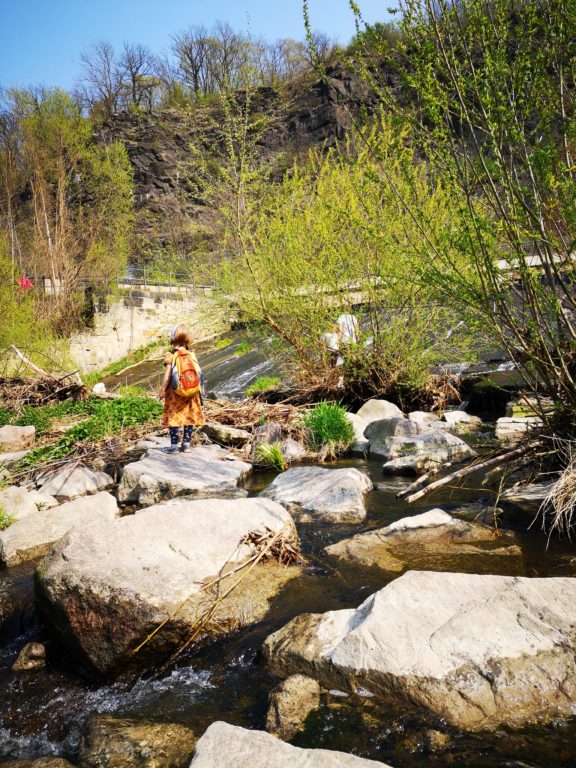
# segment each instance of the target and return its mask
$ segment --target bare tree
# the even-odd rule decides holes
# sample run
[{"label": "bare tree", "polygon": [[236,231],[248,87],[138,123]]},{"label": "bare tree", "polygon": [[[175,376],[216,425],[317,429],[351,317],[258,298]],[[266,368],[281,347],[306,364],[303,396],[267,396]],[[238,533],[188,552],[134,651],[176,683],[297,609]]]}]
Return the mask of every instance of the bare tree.
[{"label": "bare tree", "polygon": [[172,49],[178,59],[179,67],[184,81],[192,91],[196,98],[209,92],[210,86],[208,75],[209,68],[208,64],[213,44],[204,26],[195,26],[184,32],[178,34],[173,37]]},{"label": "bare tree", "polygon": [[122,92],[125,97],[125,101],[135,107],[139,108],[144,106],[151,111],[154,100],[154,92],[161,83],[156,75],[156,65],[154,57],[148,47],[138,44],[130,44],[124,43],[122,55],[119,60],[120,75],[122,82]]},{"label": "bare tree", "polygon": [[109,118],[117,114],[122,86],[122,70],[117,61],[113,46],[108,41],[101,41],[93,45],[90,50],[81,54],[80,58],[83,71],[82,83],[86,102],[92,110],[98,105],[102,109],[104,117]]}]

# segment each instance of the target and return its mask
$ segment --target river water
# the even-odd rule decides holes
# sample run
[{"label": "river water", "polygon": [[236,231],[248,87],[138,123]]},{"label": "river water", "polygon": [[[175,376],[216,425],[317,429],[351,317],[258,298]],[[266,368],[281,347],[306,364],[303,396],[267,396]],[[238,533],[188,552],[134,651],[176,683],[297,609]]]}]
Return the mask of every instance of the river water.
[{"label": "river water", "polygon": [[[348,458],[330,466],[354,466],[370,475],[376,486],[368,497],[368,515],[364,525],[298,525],[307,565],[302,575],[288,584],[274,602],[265,621],[182,660],[178,667],[159,677],[144,675],[136,680],[101,681],[91,678],[87,670],[51,639],[38,620],[33,605],[33,563],[0,571],[0,593],[7,593],[18,608],[0,640],[0,758],[28,758],[51,754],[64,756],[75,762],[83,724],[91,714],[104,713],[133,718],[186,724],[199,734],[216,718],[251,728],[264,728],[268,693],[276,682],[268,675],[259,651],[266,636],[300,613],[354,607],[386,582],[382,574],[356,569],[334,570],[321,551],[328,544],[353,533],[386,525],[400,518],[437,506],[470,518],[477,513],[463,506],[482,499],[484,493],[472,479],[469,489],[447,489],[410,507],[395,497],[405,481],[381,477],[381,462]],[[364,699],[333,691],[325,696],[321,709],[310,717],[305,731],[294,739],[295,745],[338,749],[385,762],[396,768],[455,765],[473,768],[572,767],[576,766],[576,720],[517,731],[500,730],[475,736],[448,729],[452,742],[448,751],[437,755],[425,751],[422,725]],[[541,576],[576,575],[574,548],[553,540],[547,551],[544,536],[535,531],[522,535],[522,575]],[[229,364],[234,369],[241,363],[238,376],[262,375],[262,347],[250,359],[234,357],[229,349],[203,356],[204,369],[218,373],[218,384],[211,374],[209,388],[232,387]],[[48,643],[48,666],[43,670],[15,674],[9,670],[20,648],[32,639]],[[518,571],[518,560],[474,558],[474,564],[459,556],[437,562],[438,570],[494,572],[494,559],[499,561],[500,573],[511,574]],[[273,479],[273,473],[254,474],[247,489],[256,495]],[[158,375],[158,364],[133,371],[130,383],[138,383]],[[416,550],[413,567],[419,564]]]}]

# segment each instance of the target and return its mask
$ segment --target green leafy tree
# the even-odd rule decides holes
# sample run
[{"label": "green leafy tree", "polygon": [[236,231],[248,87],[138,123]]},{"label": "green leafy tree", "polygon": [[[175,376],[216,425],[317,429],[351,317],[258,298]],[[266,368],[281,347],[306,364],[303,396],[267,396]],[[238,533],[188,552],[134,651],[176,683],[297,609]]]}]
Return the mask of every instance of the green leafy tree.
[{"label": "green leafy tree", "polygon": [[[574,244],[576,240],[576,187],[574,90],[576,85],[576,4],[559,0],[516,2],[509,0],[400,0],[400,41],[378,47],[379,67],[374,66],[374,52],[356,58],[356,67],[375,89],[386,108],[402,116],[410,127],[412,140],[426,159],[429,175],[446,189],[450,203],[448,225],[440,229],[416,200],[405,199],[401,189],[396,190],[399,203],[406,206],[421,231],[420,252],[430,257],[422,264],[421,276],[444,303],[461,307],[471,323],[502,344],[533,391],[553,396],[559,410],[576,415],[576,309]],[[404,73],[401,95],[377,74],[391,70]],[[383,184],[388,182],[387,170],[381,166],[378,172]],[[350,3],[361,25],[359,6]]]}]

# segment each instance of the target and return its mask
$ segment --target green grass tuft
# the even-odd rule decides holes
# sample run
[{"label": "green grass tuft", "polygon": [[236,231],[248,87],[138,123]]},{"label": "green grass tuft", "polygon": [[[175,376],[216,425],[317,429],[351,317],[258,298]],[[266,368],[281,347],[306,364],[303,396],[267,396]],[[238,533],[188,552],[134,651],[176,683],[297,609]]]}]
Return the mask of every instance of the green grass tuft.
[{"label": "green grass tuft", "polygon": [[247,397],[251,397],[259,393],[277,389],[280,383],[280,378],[278,377],[262,376],[264,377],[259,377],[245,389]]},{"label": "green grass tuft", "polygon": [[308,430],[308,440],[313,450],[333,455],[344,452],[354,440],[354,432],[353,427],[346,415],[346,410],[340,405],[321,402],[303,417],[304,424]]},{"label": "green grass tuft", "polygon": [[214,347],[217,351],[218,350],[222,349],[228,346],[232,343],[232,339],[225,337],[220,339],[215,342]]},{"label": "green grass tuft", "polygon": [[258,464],[269,469],[283,471],[286,467],[285,461],[280,446],[276,444],[272,444],[264,442],[259,444],[256,449],[256,455]]},{"label": "green grass tuft", "polygon": [[246,354],[254,349],[254,345],[249,342],[241,342],[237,347],[233,354],[236,356],[242,356]]}]

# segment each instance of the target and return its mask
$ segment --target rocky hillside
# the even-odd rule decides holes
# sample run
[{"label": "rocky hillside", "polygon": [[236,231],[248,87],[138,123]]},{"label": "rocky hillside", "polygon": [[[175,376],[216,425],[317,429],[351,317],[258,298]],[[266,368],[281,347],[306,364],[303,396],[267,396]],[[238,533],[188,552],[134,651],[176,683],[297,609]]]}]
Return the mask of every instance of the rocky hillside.
[{"label": "rocky hillside", "polygon": [[[218,105],[204,105],[188,111],[166,110],[154,114],[124,112],[100,127],[99,132],[102,141],[119,140],[126,146],[134,171],[138,217],[138,234],[142,236],[142,243],[153,243],[159,246],[169,244],[187,249],[198,245],[198,238],[209,238],[211,233],[210,218],[202,193],[203,181],[199,152],[204,156],[203,169],[218,162],[213,120],[218,119]],[[280,168],[290,164],[294,156],[316,146],[329,145],[342,138],[352,125],[353,115],[357,115],[362,107],[370,108],[374,100],[369,88],[343,65],[329,68],[327,80],[304,80],[279,90],[269,87],[259,89],[253,100],[253,109],[273,116],[272,124],[262,139],[262,150],[276,156]]]}]

